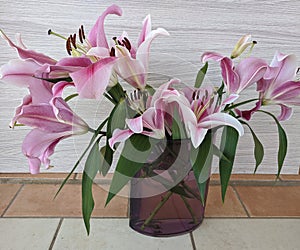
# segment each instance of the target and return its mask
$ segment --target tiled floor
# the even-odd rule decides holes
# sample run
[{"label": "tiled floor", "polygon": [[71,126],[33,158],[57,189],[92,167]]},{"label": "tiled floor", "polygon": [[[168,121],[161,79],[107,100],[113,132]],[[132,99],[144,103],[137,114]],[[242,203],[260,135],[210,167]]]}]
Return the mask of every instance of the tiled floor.
[{"label": "tiled floor", "polygon": [[[243,249],[299,249],[300,243],[300,176],[282,176],[276,181],[274,175],[233,175],[227,193],[225,204],[221,201],[219,181],[217,175],[212,175],[206,210],[206,218],[201,226],[191,234],[170,238],[151,238],[136,233],[128,227],[128,199],[124,197],[117,197],[104,209],[104,204],[107,193],[109,177],[104,179],[97,178],[94,187],[95,208],[91,222],[91,234],[87,238],[81,216],[81,175],[74,174],[56,199],[52,199],[66,174],[44,174],[32,176],[27,174],[0,174],[0,250],[13,249],[125,249]],[[126,194],[128,190],[124,189],[122,193]]]}]

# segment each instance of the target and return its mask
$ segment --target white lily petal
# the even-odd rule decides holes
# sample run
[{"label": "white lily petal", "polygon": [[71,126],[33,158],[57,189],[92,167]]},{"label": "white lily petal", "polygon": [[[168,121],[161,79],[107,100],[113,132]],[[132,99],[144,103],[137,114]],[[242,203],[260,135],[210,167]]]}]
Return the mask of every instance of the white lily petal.
[{"label": "white lily petal", "polygon": [[197,125],[201,125],[199,126],[209,129],[219,126],[226,125],[235,128],[238,132],[241,137],[244,133],[244,131],[243,127],[239,121],[235,118],[228,114],[224,113],[215,113],[205,117],[206,118]]}]

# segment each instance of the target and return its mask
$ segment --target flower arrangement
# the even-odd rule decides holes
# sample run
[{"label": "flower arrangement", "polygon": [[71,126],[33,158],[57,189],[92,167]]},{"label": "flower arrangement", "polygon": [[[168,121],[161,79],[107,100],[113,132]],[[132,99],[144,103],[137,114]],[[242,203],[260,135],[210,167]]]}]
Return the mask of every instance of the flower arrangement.
[{"label": "flower arrangement", "polygon": [[[178,78],[162,84],[156,89],[148,84],[147,77],[151,42],[158,36],[169,36],[168,32],[162,28],[152,30],[149,14],[144,20],[137,43],[133,43],[126,32],[111,39],[107,38],[104,31],[104,20],[109,15],[122,15],[122,10],[114,4],[104,11],[88,34],[80,27],[77,33],[66,37],[49,30],[48,34],[62,38],[66,43],[67,56],[58,61],[44,54],[27,49],[18,34],[16,44],[0,30],[2,36],[11,48],[15,48],[20,58],[11,61],[1,67],[1,81],[29,89],[29,93],[17,108],[10,127],[25,125],[33,128],[23,140],[22,150],[29,163],[30,172],[34,174],[39,173],[41,164],[50,167],[49,157],[54,153],[55,147],[62,139],[91,132],[92,136],[89,144],[62,185],[63,186],[82,160],[87,155],[82,181],[82,207],[84,220],[88,233],[90,229],[89,222],[94,205],[92,190],[92,183],[98,171],[105,176],[111,168],[116,148],[124,145],[115,170],[106,204],[142,169],[152,156],[153,149],[163,145],[162,153],[158,159],[173,153],[178,157],[180,153],[170,145],[169,141],[188,141],[188,145],[181,143],[187,147],[190,166],[184,173],[177,167],[174,175],[163,180],[163,188],[170,191],[162,199],[141,227],[144,228],[173,193],[179,195],[192,215],[188,200],[195,193],[182,181],[191,170],[194,174],[200,194],[201,202],[205,203],[206,186],[208,182],[213,155],[219,156],[219,166],[222,197],[225,198],[226,190],[230,178],[239,137],[244,133],[243,125],[249,128],[254,140],[255,171],[264,158],[264,147],[248,123],[254,113],[261,112],[271,116],[277,124],[279,136],[278,165],[278,176],[283,165],[287,150],[287,136],[280,122],[289,119],[292,114],[292,105],[300,105],[300,82],[296,80],[297,66],[295,56],[276,53],[270,65],[263,59],[249,56],[256,43],[249,35],[243,36],[236,44],[230,57],[224,56],[214,52],[205,52],[201,58],[204,65],[199,71],[193,86],[183,86]],[[96,99],[106,98],[115,106],[95,130],[72,110],[67,101],[77,97],[81,98]],[[208,69],[209,60],[219,63],[223,80],[220,86],[202,86],[203,80]],[[240,94],[256,83],[256,95],[253,99],[241,100]],[[262,108],[271,105],[280,105],[281,111],[278,117]],[[159,175],[158,164],[145,170],[153,177]],[[215,141],[214,135],[219,130],[223,130],[219,145]],[[71,87],[74,93],[65,97],[65,87]],[[249,110],[241,107],[253,103],[253,108]],[[125,90],[125,86],[131,86],[132,92]],[[249,55],[243,56],[248,48]],[[168,178],[172,180],[172,184],[168,183]]]}]

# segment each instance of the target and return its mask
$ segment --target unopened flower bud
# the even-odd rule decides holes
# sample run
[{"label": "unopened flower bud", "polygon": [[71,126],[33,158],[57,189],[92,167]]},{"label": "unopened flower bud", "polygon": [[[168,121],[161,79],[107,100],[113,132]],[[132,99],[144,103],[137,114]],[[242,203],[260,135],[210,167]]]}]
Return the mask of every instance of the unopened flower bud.
[{"label": "unopened flower bud", "polygon": [[251,35],[247,34],[249,35],[246,35],[242,36],[236,44],[231,54],[231,59],[233,59],[239,56],[244,52],[247,47],[251,46],[250,51],[253,47],[253,46],[258,42],[254,41],[249,42],[247,41],[251,39]]}]

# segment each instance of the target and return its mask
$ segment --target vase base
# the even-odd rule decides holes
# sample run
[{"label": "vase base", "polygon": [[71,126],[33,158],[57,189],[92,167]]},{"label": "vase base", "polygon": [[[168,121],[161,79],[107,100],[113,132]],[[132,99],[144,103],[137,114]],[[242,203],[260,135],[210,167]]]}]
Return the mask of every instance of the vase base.
[{"label": "vase base", "polygon": [[169,219],[165,220],[154,220],[148,225],[143,228],[144,220],[136,221],[132,221],[131,219],[129,226],[135,231],[144,235],[155,237],[168,237],[177,236],[189,233],[193,231],[200,226],[203,220],[197,221],[197,223],[194,222],[190,219]]}]

